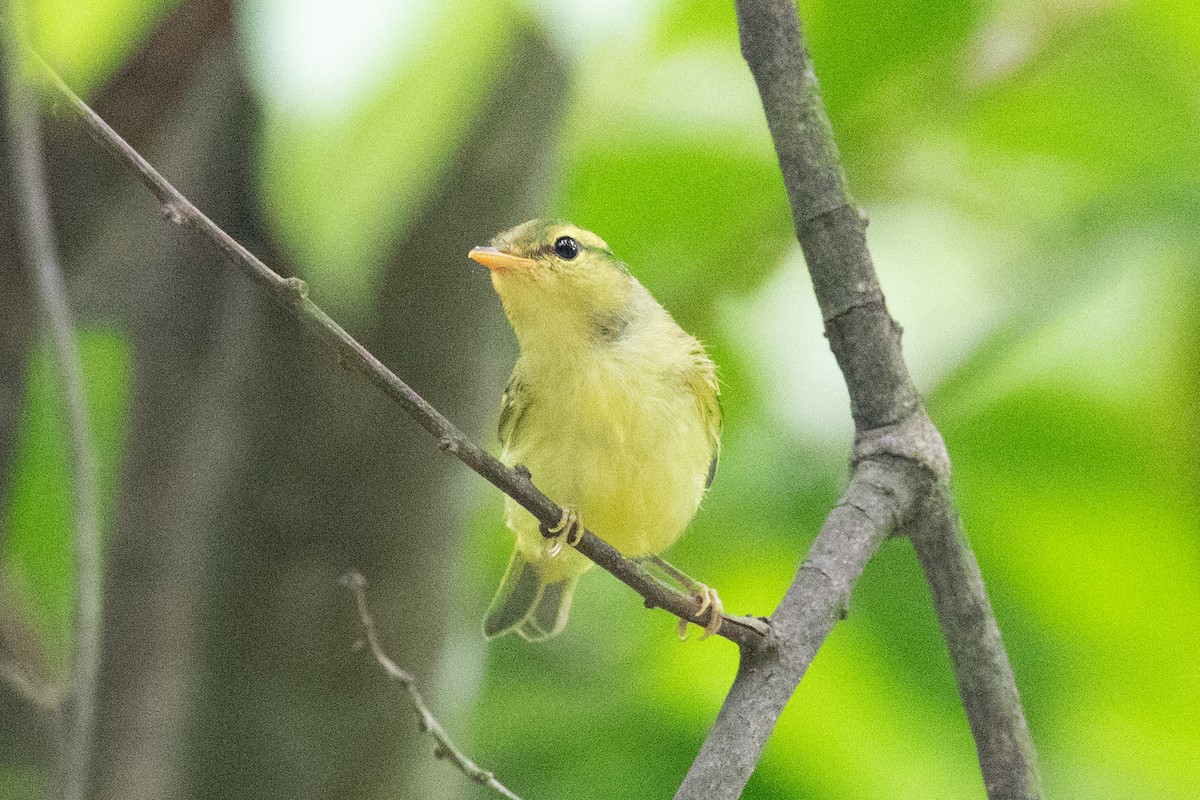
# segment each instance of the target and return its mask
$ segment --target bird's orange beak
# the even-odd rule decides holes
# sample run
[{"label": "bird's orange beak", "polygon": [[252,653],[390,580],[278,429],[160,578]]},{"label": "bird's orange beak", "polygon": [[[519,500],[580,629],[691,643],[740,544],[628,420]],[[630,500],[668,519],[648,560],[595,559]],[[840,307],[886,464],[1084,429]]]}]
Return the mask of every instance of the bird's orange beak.
[{"label": "bird's orange beak", "polygon": [[475,247],[468,254],[469,258],[478,262],[494,272],[502,272],[528,269],[535,264],[534,260],[517,256],[501,251],[494,247]]}]

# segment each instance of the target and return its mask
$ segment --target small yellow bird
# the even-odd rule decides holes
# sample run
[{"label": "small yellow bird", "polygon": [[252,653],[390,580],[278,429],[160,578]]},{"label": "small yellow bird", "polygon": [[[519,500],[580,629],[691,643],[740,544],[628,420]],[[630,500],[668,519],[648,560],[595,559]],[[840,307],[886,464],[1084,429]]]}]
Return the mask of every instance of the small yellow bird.
[{"label": "small yellow bird", "polygon": [[532,220],[496,236],[489,247],[475,247],[468,256],[487,267],[519,343],[520,354],[502,398],[499,432],[504,463],[527,466],[537,487],[568,511],[550,540],[541,533],[537,519],[508,497],[504,518],[517,540],[505,577],[484,619],[484,635],[490,639],[515,631],[528,641],[543,641],[564,629],[578,579],[593,563],[572,548],[562,548],[584,524],[627,557],[650,557],[712,605],[705,636],[720,626],[720,603],[712,589],[692,582],[656,557],[686,529],[714,476],[719,452],[721,419],[715,366],[699,342],[684,331],[595,234],[562,221]]}]

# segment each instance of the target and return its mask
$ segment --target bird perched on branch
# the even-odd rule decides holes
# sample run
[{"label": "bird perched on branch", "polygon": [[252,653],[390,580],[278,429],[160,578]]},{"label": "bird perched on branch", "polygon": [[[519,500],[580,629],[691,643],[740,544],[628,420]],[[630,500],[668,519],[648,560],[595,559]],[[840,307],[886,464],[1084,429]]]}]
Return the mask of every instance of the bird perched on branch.
[{"label": "bird perched on branch", "polygon": [[593,564],[572,547],[584,525],[628,557],[651,559],[697,594],[710,610],[706,636],[720,627],[720,603],[712,589],[691,581],[656,556],[683,534],[714,476],[719,449],[720,413],[715,366],[697,340],[685,332],[595,234],[562,221],[532,220],[496,236],[488,247],[475,247],[468,256],[487,267],[519,344],[520,354],[503,397],[499,428],[505,464],[526,466],[539,489],[565,509],[559,525],[543,533],[537,520],[511,498],[506,499],[505,521],[517,540],[506,574],[484,620],[485,637],[493,638],[515,631],[529,641],[541,641],[559,633],[565,626],[577,581]]}]

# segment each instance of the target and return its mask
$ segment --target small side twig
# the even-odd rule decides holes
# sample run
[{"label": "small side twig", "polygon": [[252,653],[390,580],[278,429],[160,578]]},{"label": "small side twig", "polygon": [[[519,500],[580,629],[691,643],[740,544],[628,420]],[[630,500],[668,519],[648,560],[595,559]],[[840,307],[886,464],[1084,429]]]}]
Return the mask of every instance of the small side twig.
[{"label": "small side twig", "polygon": [[418,717],[418,724],[421,731],[430,735],[436,743],[435,754],[437,758],[447,760],[474,782],[492,789],[500,795],[511,800],[521,800],[518,796],[497,780],[492,772],[482,768],[458,748],[429,709],[416,685],[414,676],[396,664],[383,650],[379,642],[374,620],[369,610],[365,595],[366,578],[360,573],[351,570],[342,576],[340,582],[353,593],[359,618],[364,631],[366,645],[377,663],[391,679],[401,682],[407,690],[410,701]]},{"label": "small side twig", "polygon": [[83,372],[73,330],[72,315],[57,253],[43,162],[39,112],[21,56],[14,21],[15,4],[7,3],[8,21],[0,21],[0,39],[4,53],[8,120],[18,199],[20,238],[32,271],[63,391],[67,424],[74,517],[75,601],[71,659],[72,686],[64,751],[65,798],[81,799],[86,791],[96,716],[101,657],[101,600],[102,594],[100,524],[96,456],[86,411]]},{"label": "small side twig", "polygon": [[4,657],[0,653],[0,681],[30,705],[49,716],[56,717],[61,713],[61,699],[55,690],[32,679],[16,662]]},{"label": "small side twig", "polygon": [[1043,796],[1037,758],[1012,669],[976,558],[960,524],[957,513],[943,493],[932,495],[909,535],[930,586],[933,603],[947,643],[959,691],[976,746],[989,798],[1021,800]]}]

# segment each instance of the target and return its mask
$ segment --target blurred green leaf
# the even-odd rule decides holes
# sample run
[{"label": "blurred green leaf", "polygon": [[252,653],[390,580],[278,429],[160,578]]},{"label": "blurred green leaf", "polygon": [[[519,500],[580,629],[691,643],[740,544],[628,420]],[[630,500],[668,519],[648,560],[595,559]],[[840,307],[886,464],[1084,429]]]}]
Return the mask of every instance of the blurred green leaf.
[{"label": "blurred green leaf", "polygon": [[4,765],[0,765],[0,798],[7,800],[42,800],[46,795],[41,791],[44,781],[32,768],[21,768]]},{"label": "blurred green leaf", "polygon": [[809,48],[835,134],[847,167],[851,187],[858,194],[866,189],[883,190],[888,184],[879,179],[907,137],[924,130],[925,103],[953,112],[945,103],[962,77],[961,54],[982,20],[986,5],[980,2],[902,0],[883,4],[859,0],[849,3],[802,3],[800,9]]},{"label": "blurred green leaf", "polygon": [[32,40],[43,57],[58,70],[77,93],[85,97],[116,72],[142,36],[159,20],[163,18],[179,4],[177,0],[25,0]]},{"label": "blurred green leaf", "polygon": [[724,290],[744,291],[759,285],[774,269],[794,238],[786,196],[755,85],[738,51],[732,8],[683,3],[666,6],[643,39],[610,45],[584,61],[578,96],[567,122],[564,178],[556,213],[600,234],[647,287],[693,332],[710,339],[712,302]]},{"label": "blurred green leaf", "polygon": [[282,236],[327,307],[349,309],[368,298],[377,268],[387,249],[435,185],[453,152],[471,126],[488,124],[479,117],[479,105],[511,50],[515,25],[525,24],[503,0],[480,2],[457,1],[425,8],[436,20],[411,50],[396,53],[391,79],[343,116],[306,116],[290,108],[268,104],[262,176],[268,210]]},{"label": "blurred green leaf", "polygon": [[[811,666],[799,690],[780,719],[761,766],[762,775],[782,786],[809,785],[816,797],[985,797],[971,739],[960,709],[955,708],[956,694],[952,680],[941,683],[940,703],[915,693],[901,673],[890,670],[892,657],[871,632],[871,620],[852,618],[833,631]],[[927,643],[934,654],[937,640]]]},{"label": "blurred green leaf", "polygon": [[[11,504],[8,509],[6,551],[0,557],[8,581],[43,643],[51,662],[63,666],[70,639],[74,598],[73,511],[69,450],[59,382],[53,360],[44,346],[37,350],[30,366],[28,392],[15,465]],[[98,486],[103,522],[108,516],[122,449],[130,380],[128,346],[123,337],[105,330],[80,331],[77,338],[85,378],[88,419],[98,458]]]},{"label": "blurred green leaf", "polygon": [[689,309],[701,297],[710,298],[723,287],[751,288],[761,282],[779,260],[792,235],[781,179],[775,163],[730,151],[713,142],[674,142],[636,137],[616,147],[586,153],[572,171],[563,204],[567,217],[599,232],[633,271],[664,303]]},{"label": "blurred green leaf", "polygon": [[1181,65],[1193,72],[1200,70],[1200,16],[1196,15],[1194,6],[1187,0],[1143,0],[1131,6],[1132,11],[1153,28],[1153,34],[1156,39],[1179,51]]},{"label": "blurred green leaf", "polygon": [[1040,45],[1023,61],[985,86],[971,116],[969,131],[1014,153],[1047,155],[1080,166],[1088,177],[1092,195],[1117,192],[1111,199],[1122,201],[1123,211],[1136,213],[1153,201],[1153,186],[1183,182],[1195,187],[1200,169],[1195,144],[1200,138],[1200,109],[1183,99],[1191,96],[1200,73],[1200,61],[1163,40],[1156,26],[1147,25],[1133,6],[1119,7],[1053,29],[1039,36]]}]

